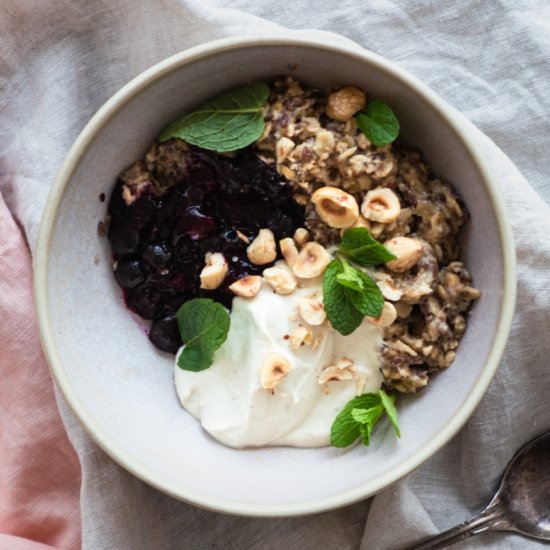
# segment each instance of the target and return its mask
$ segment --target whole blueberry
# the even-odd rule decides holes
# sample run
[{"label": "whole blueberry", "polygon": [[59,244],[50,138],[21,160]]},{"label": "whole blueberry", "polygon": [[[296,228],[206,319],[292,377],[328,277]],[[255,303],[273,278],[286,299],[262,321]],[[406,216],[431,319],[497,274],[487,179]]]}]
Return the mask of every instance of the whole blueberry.
[{"label": "whole blueberry", "polygon": [[176,353],[182,344],[177,321],[175,313],[170,313],[154,320],[151,326],[149,337],[150,341],[159,349],[170,353]]},{"label": "whole blueberry", "polygon": [[163,242],[158,243],[151,243],[147,245],[142,255],[143,260],[153,267],[162,267],[166,265],[170,260],[171,256],[171,251],[168,245]]},{"label": "whole blueberry", "polygon": [[114,274],[117,281],[124,289],[132,289],[136,287],[144,281],[145,277],[141,265],[141,263],[137,260],[128,259],[118,260]]}]

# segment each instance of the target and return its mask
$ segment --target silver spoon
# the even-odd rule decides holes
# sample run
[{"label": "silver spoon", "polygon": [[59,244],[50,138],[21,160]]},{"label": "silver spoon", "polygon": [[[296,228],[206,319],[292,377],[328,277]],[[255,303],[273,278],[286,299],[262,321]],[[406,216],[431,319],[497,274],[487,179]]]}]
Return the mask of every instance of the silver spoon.
[{"label": "silver spoon", "polygon": [[499,489],[489,504],[481,513],[451,529],[407,548],[404,550],[426,550],[446,547],[480,533],[491,530],[514,531],[527,536],[546,541],[550,541],[550,431],[529,442],[516,453],[505,470]]}]

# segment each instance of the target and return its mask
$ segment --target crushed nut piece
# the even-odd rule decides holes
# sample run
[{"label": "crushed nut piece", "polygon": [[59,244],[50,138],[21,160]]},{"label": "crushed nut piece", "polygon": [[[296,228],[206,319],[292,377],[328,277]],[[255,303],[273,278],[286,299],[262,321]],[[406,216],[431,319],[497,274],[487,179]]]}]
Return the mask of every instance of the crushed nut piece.
[{"label": "crushed nut piece", "polygon": [[235,282],[228,287],[232,292],[238,296],[248,298],[254,297],[259,291],[261,287],[262,282],[262,278],[259,276],[245,276]]},{"label": "crushed nut piece", "polygon": [[272,354],[265,359],[260,371],[260,383],[263,388],[272,390],[284,380],[291,368],[291,363],[286,358],[276,354]]},{"label": "crushed nut piece", "polygon": [[247,252],[248,259],[254,264],[259,265],[264,265],[273,262],[277,256],[275,239],[272,231],[268,229],[261,229],[256,237],[248,247]]},{"label": "crushed nut piece", "polygon": [[263,275],[264,278],[271,288],[278,294],[286,295],[292,293],[295,289],[297,285],[297,281],[293,273],[288,268],[281,266],[275,266],[264,270]]},{"label": "crushed nut piece", "polygon": [[205,257],[205,265],[200,274],[201,288],[212,290],[218,288],[222,283],[228,271],[228,265],[222,253],[212,253],[208,252]]}]

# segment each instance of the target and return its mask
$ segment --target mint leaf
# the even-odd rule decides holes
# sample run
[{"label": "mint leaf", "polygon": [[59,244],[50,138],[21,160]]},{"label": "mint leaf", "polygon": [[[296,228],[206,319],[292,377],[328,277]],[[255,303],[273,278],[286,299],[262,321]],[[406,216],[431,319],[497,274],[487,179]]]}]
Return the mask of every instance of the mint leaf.
[{"label": "mint leaf", "polygon": [[358,269],[352,268],[355,272],[356,277],[362,280],[363,291],[348,290],[347,294],[349,299],[355,308],[363,315],[373,317],[377,317],[381,314],[384,304],[384,298],[377,284],[369,275]]},{"label": "mint leaf", "polygon": [[384,390],[380,389],[379,392],[382,404],[394,428],[397,437],[401,436],[398,424],[397,411],[395,405],[395,395],[388,395]]},{"label": "mint leaf", "polygon": [[362,266],[367,267],[383,264],[396,258],[391,252],[386,249],[383,245],[373,238],[369,231],[365,228],[353,228],[345,231],[338,252],[350,260]]},{"label": "mint leaf", "polygon": [[213,359],[213,354],[226,340],[230,324],[229,314],[222,305],[210,299],[198,298],[187,301],[179,308],[176,314],[181,337],[186,346],[178,358],[178,366],[184,370],[198,372],[211,366]]},{"label": "mint leaf", "polygon": [[360,428],[361,424],[356,421],[352,415],[352,410],[357,409],[370,409],[381,405],[379,395],[370,393],[362,395],[354,398],[347,403],[342,411],[338,415],[334,421],[331,428],[331,445],[341,448],[347,447],[356,441],[360,436]]},{"label": "mint leaf", "polygon": [[350,266],[348,262],[343,261],[341,264],[342,268],[342,272],[336,276],[339,284],[354,290],[361,292],[364,288],[363,279],[357,274],[357,270]]},{"label": "mint leaf", "polygon": [[355,117],[357,125],[363,134],[376,146],[382,146],[393,142],[398,136],[400,127],[397,119],[391,108],[387,104],[381,100],[374,100],[367,105],[366,108],[359,112]]},{"label": "mint leaf", "polygon": [[338,415],[334,421],[331,428],[331,444],[336,447],[346,447],[350,445],[360,438],[367,447],[370,443],[371,433],[385,410],[394,427],[397,436],[400,436],[399,429],[397,425],[397,414],[394,405],[395,396],[386,394],[381,388],[378,393],[369,393],[354,398],[347,403],[344,408]]},{"label": "mint leaf", "polygon": [[333,260],[327,267],[323,280],[323,299],[325,311],[332,326],[339,332],[344,335],[351,334],[361,323],[363,319],[363,314],[358,311],[354,306],[348,293],[353,291],[341,285],[338,279],[338,275],[343,273],[343,268],[340,260]]},{"label": "mint leaf", "polygon": [[174,137],[180,138],[193,145],[219,152],[225,152],[237,150],[248,146],[261,136],[265,127],[262,109],[270,92],[269,87],[263,83],[254,84],[233,90],[205,103],[193,112],[182,117],[163,130],[158,139],[162,142]]}]

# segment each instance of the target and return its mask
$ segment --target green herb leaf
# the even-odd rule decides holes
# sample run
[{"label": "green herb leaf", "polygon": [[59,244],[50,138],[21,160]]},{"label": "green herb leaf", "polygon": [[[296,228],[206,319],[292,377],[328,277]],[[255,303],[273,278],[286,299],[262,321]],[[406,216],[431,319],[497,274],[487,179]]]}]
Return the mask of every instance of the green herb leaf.
[{"label": "green herb leaf", "polygon": [[262,109],[270,92],[269,87],[263,83],[254,84],[233,90],[203,104],[196,110],[184,116],[171,124],[161,132],[158,140],[162,142],[174,137],[180,138],[193,145],[219,152],[225,152],[237,150],[248,146],[260,137],[264,130],[265,126]]},{"label": "green herb leaf", "polygon": [[222,305],[210,299],[198,298],[187,301],[179,308],[176,315],[181,337],[186,346],[178,358],[178,366],[184,370],[197,372],[209,368],[213,361],[213,354],[226,340],[230,324],[229,314]]},{"label": "green herb leaf", "polygon": [[360,424],[360,435],[364,445],[369,447],[371,434],[374,427],[375,426],[384,410],[383,406],[381,405],[368,409],[352,409],[351,415],[354,420]]},{"label": "green herb leaf", "polygon": [[376,146],[382,146],[393,142],[398,136],[400,127],[397,119],[391,108],[384,102],[380,100],[374,100],[367,105],[366,108],[359,112],[355,117],[356,122],[359,128],[368,139]]},{"label": "green herb leaf", "polygon": [[356,268],[352,268],[356,273],[356,277],[362,280],[363,289],[359,292],[354,290],[349,289],[347,293],[354,307],[364,316],[377,317],[381,314],[384,304],[384,298],[376,282],[366,273]]},{"label": "green herb leaf", "polygon": [[369,231],[365,228],[353,228],[345,231],[341,242],[339,248],[338,252],[350,260],[364,267],[369,267],[385,263],[396,258],[391,252],[386,249],[383,245],[373,238]]},{"label": "green herb leaf", "polygon": [[382,404],[394,428],[397,437],[401,436],[398,424],[397,411],[395,405],[395,395],[388,395],[384,390],[380,389],[379,392]]},{"label": "green herb leaf", "polygon": [[394,404],[395,399],[393,395],[388,395],[382,389],[377,393],[369,393],[354,398],[347,403],[344,408],[338,415],[334,421],[331,428],[331,444],[336,447],[342,448],[351,445],[360,437],[365,445],[369,445],[372,432],[385,410],[394,427],[397,436],[400,436],[399,429],[397,425],[397,415]]},{"label": "green herb leaf", "polygon": [[340,260],[333,260],[327,267],[323,280],[323,297],[324,307],[328,318],[332,326],[339,332],[344,335],[351,334],[361,323],[363,319],[363,314],[358,311],[354,306],[349,295],[352,291],[341,284],[338,279],[338,275],[343,273],[343,268]]},{"label": "green herb leaf", "polygon": [[362,292],[364,288],[363,280],[358,274],[356,269],[352,267],[348,262],[342,261],[341,264],[342,268],[342,272],[337,275],[337,279],[339,284],[349,288],[357,291]]},{"label": "green herb leaf", "polygon": [[363,409],[367,410],[380,406],[380,399],[378,395],[370,393],[359,396],[354,398],[347,403],[342,411],[338,415],[334,421],[331,428],[331,445],[341,448],[347,447],[356,441],[361,434],[360,427],[362,424],[358,422],[353,418],[352,413],[353,409]]}]

